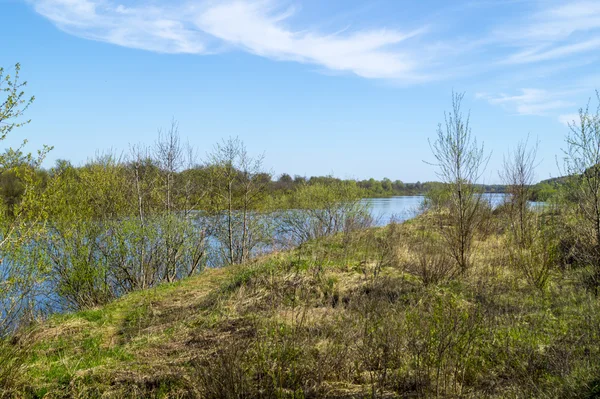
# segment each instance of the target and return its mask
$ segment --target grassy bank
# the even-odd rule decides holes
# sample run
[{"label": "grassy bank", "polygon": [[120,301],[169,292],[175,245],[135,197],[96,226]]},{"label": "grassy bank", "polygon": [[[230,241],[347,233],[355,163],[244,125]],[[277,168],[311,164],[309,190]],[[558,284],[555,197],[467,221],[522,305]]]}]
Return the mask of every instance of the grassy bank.
[{"label": "grassy bank", "polygon": [[478,233],[473,268],[465,275],[445,268],[446,263],[427,227],[432,221],[425,216],[401,225],[338,236],[318,242],[311,242],[289,252],[274,254],[239,266],[207,271],[199,276],[127,295],[104,307],[66,315],[58,315],[2,346],[3,351],[19,349],[9,374],[4,376],[5,397],[104,397],[227,398],[282,397],[295,398],[318,397],[345,398],[382,397],[573,397],[590,398],[600,394],[600,307],[599,300],[580,286],[579,271],[560,266],[551,272],[548,283],[543,289],[529,283],[522,271],[508,266],[505,234],[498,225]]}]

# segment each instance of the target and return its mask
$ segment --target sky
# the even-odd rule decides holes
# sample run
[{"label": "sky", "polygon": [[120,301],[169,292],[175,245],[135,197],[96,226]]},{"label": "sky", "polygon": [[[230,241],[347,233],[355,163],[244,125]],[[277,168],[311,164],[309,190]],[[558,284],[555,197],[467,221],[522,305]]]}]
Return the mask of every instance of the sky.
[{"label": "sky", "polygon": [[600,87],[600,1],[515,0],[448,1],[444,0],[148,0],[0,0],[0,65],[9,70],[17,62],[21,63],[21,77],[28,81],[27,93],[37,98],[25,114],[32,123],[14,131],[2,145],[13,146],[28,138],[27,150],[34,151],[45,144],[54,146],[43,165],[51,167],[58,158],[82,164],[97,154],[111,151],[125,155],[133,144],[153,144],[160,128],[169,128],[172,119],[179,121],[179,132],[203,157],[222,139],[239,136],[253,155],[265,154],[264,167],[276,175],[333,175],[343,178],[388,178],[408,182],[436,180],[429,140],[435,139],[437,127],[451,106],[452,92],[464,92],[463,110],[469,112],[473,135],[492,153],[483,181],[496,184],[504,155],[521,140],[539,141],[537,180],[560,176],[561,154],[569,123]]}]

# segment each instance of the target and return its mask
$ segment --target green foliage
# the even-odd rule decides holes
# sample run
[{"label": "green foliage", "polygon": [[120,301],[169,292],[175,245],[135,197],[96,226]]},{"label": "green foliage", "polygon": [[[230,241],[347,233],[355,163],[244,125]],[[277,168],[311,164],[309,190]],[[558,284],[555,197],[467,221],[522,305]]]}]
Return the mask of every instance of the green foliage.
[{"label": "green foliage", "polygon": [[262,170],[263,157],[251,157],[248,153],[244,144],[237,138],[230,138],[217,144],[209,157],[210,167],[209,194],[210,202],[208,210],[213,219],[212,235],[218,243],[220,257],[225,264],[237,264],[244,263],[252,257],[259,245],[271,242],[271,235],[269,218],[264,218],[262,214],[267,187],[270,181],[270,176]]},{"label": "green foliage", "polygon": [[[10,148],[0,155],[0,181],[2,185],[0,207],[0,338],[7,330],[14,329],[18,323],[20,317],[31,317],[32,307],[30,302],[35,296],[34,290],[39,283],[41,265],[34,251],[23,259],[22,255],[31,244],[31,239],[44,233],[45,210],[43,206],[44,202],[44,181],[38,172],[40,164],[50,147],[45,147],[35,155],[22,153],[22,147],[16,150]],[[0,142],[5,140],[14,129],[30,122],[23,119],[23,114],[35,98],[26,98],[24,90],[26,83],[20,80],[20,64],[15,64],[14,75],[6,74],[3,68],[0,68],[0,129]]]},{"label": "green foliage", "polygon": [[[590,108],[590,102],[586,107],[579,110],[579,116],[578,120],[569,125],[570,131],[565,139],[567,145],[564,151],[564,167],[567,177],[562,187],[563,193],[562,197],[566,212],[575,223],[572,223],[567,219],[574,231],[573,237],[576,244],[572,248],[572,254],[577,260],[581,264],[594,269],[593,275],[600,276],[600,169],[598,165],[600,161],[600,92],[596,92],[597,102],[597,107],[595,111]],[[600,282],[600,278],[594,276],[591,281],[598,284],[593,289],[597,291]]]},{"label": "green foliage", "polygon": [[29,337],[24,335],[19,338],[14,338],[11,340],[0,337],[0,399],[8,398],[19,397],[26,382],[26,362],[29,355]]},{"label": "green foliage", "polygon": [[[98,306],[130,291],[152,287],[163,282],[171,282],[199,272],[203,269],[206,257],[206,231],[197,225],[186,213],[166,208],[167,192],[161,189],[160,171],[146,161],[143,172],[140,167],[132,171],[128,166],[111,156],[104,156],[82,168],[75,168],[61,161],[51,173],[52,179],[48,189],[49,233],[37,241],[37,245],[46,252],[46,260],[49,266],[49,277],[58,294],[68,306],[76,309]],[[185,200],[172,196],[173,203]]]},{"label": "green foliage", "polygon": [[[376,266],[390,228],[354,232],[348,242],[341,235],[308,243],[302,248],[242,265],[208,271],[190,279],[126,295],[104,307],[53,318],[31,340],[34,349],[25,356],[24,385],[18,385],[17,392],[44,392],[48,395],[146,397],[407,397],[569,397],[592,394],[599,370],[596,363],[600,330],[598,302],[578,287],[571,271],[560,277],[553,273],[543,292],[527,282],[519,268],[506,267],[506,235],[491,236],[477,250],[478,261],[469,274],[425,283],[417,270],[404,269],[402,260],[419,256],[420,248],[406,243],[422,241],[432,218],[422,217],[409,224],[398,225],[393,236],[400,262],[382,263],[378,274],[370,274],[367,269]],[[489,268],[498,263],[502,266],[500,274],[489,274]],[[435,234],[424,238],[443,242]],[[318,250],[328,255],[315,257]]]},{"label": "green foliage", "polygon": [[4,68],[0,66],[0,92],[3,97],[0,108],[0,141],[5,139],[10,132],[14,129],[22,126],[30,122],[30,120],[21,120],[24,113],[34,100],[33,96],[29,98],[25,97],[24,87],[28,84],[20,80],[20,64],[17,63],[14,68],[14,75],[12,76],[5,72]]},{"label": "green foliage", "polygon": [[289,240],[295,244],[299,244],[341,232],[348,233],[355,230],[368,227],[372,224],[371,216],[367,207],[362,200],[365,191],[352,182],[346,182],[327,185],[316,183],[303,186],[291,195],[284,199],[284,203],[278,208],[289,209],[281,211],[277,221],[278,227],[278,235],[284,240]]},{"label": "green foliage", "polygon": [[531,196],[529,200],[542,202],[546,202],[555,197],[558,193],[558,189],[556,185],[548,182],[541,182],[533,186]]},{"label": "green foliage", "polygon": [[438,193],[433,204],[439,205],[437,212],[440,217],[439,230],[446,242],[449,253],[464,274],[470,267],[475,234],[485,220],[486,205],[484,200],[482,187],[477,185],[487,165],[490,155],[485,154],[483,145],[479,145],[476,138],[472,134],[470,126],[470,115],[464,116],[460,106],[465,95],[453,93],[452,100],[452,111],[445,115],[445,125],[439,124],[435,141],[429,145],[436,160],[437,173],[442,181],[447,192],[443,194]]},{"label": "green foliage", "polygon": [[[262,166],[263,157],[251,157],[239,138],[217,143],[206,164],[198,166],[191,149],[180,143],[176,121],[150,148],[134,146],[126,159],[108,153],[78,167],[61,160],[47,172],[39,168],[47,147],[34,156],[11,148],[0,156],[0,397],[279,397],[592,397],[598,393],[600,321],[599,301],[582,288],[582,281],[596,293],[600,284],[599,216],[598,117],[582,109],[579,127],[567,139],[567,166],[572,173],[557,184],[549,181],[531,189],[530,174],[499,187],[477,184],[487,160],[460,111],[461,95],[453,96],[453,108],[432,147],[443,183],[405,183],[388,179],[355,181],[325,176],[307,178],[282,174],[275,182]],[[375,230],[363,197],[427,193],[424,215],[408,223]],[[0,91],[7,96],[0,109],[0,142],[15,128],[29,122],[21,117],[31,102],[25,98],[17,64],[13,78],[0,69]],[[493,214],[480,194],[508,188],[513,200]],[[528,209],[526,198],[556,198],[560,208]],[[36,323],[45,310],[80,310]],[[43,309],[42,294],[58,307]],[[206,270],[209,265],[235,265],[224,269]],[[261,258],[263,249],[276,253]]]},{"label": "green foliage", "polygon": [[515,234],[510,236],[508,251],[510,265],[519,270],[530,285],[542,291],[546,289],[551,277],[552,273],[555,272],[559,264],[559,251],[556,236],[550,227],[542,225],[537,215],[533,215],[535,230],[531,232],[526,241],[515,241]]},{"label": "green foliage", "polygon": [[448,187],[448,186],[442,183],[437,183],[429,190],[425,196],[424,203],[423,205],[425,209],[438,209],[448,203],[449,199],[450,201],[451,192]]}]

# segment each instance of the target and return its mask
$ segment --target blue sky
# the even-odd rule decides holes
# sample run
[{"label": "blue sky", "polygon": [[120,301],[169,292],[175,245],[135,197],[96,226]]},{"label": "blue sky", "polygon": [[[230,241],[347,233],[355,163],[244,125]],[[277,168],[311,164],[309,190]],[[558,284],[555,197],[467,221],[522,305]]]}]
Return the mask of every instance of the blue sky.
[{"label": "blue sky", "polygon": [[387,177],[407,181],[435,180],[435,169],[422,161],[432,159],[428,145],[451,102],[452,90],[466,92],[464,106],[470,110],[473,132],[493,154],[484,180],[495,183],[504,152],[529,135],[540,140],[538,180],[558,175],[557,162],[567,130],[567,124],[600,86],[600,1],[531,1],[285,0],[150,0],[0,0],[2,50],[0,64],[6,68],[19,61],[29,90],[37,99],[27,113],[33,123],[15,132],[5,145],[14,145],[26,137],[32,150],[46,143],[55,146],[46,163],[48,167],[59,157],[80,164],[101,150],[127,151],[131,144],[154,142],[158,128],[168,126],[172,117],[179,121],[181,135],[204,155],[219,139],[238,135],[254,154],[265,153],[265,166],[277,174],[321,175],[330,173],[345,178]]}]

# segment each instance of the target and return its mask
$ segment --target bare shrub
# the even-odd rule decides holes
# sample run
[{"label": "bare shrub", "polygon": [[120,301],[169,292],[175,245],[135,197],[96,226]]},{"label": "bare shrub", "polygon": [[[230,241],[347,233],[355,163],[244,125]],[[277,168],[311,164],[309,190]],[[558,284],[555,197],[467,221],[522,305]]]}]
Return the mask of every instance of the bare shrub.
[{"label": "bare shrub", "polygon": [[470,116],[462,115],[461,104],[465,94],[453,93],[452,102],[452,111],[445,115],[445,125],[439,124],[436,139],[430,146],[436,161],[435,165],[438,169],[437,174],[444,184],[444,195],[440,195],[438,203],[442,206],[438,214],[443,216],[448,223],[439,223],[441,235],[447,243],[450,254],[464,274],[470,267],[474,241],[477,230],[482,222],[481,211],[485,201],[481,187],[477,186],[489,159],[489,155],[485,154],[483,145],[479,146],[476,138],[472,136],[470,125]]},{"label": "bare shrub", "polygon": [[463,394],[464,388],[471,378],[477,374],[477,342],[480,336],[482,327],[482,316],[477,308],[451,295],[433,292],[432,295],[428,295],[414,307],[406,313],[406,323],[412,327],[407,330],[408,350],[411,355],[419,395],[426,397],[444,397],[459,396]]},{"label": "bare shrub", "polygon": [[542,291],[546,288],[552,274],[558,263],[558,254],[557,247],[553,239],[547,231],[543,231],[541,225],[539,231],[534,233],[528,233],[525,241],[521,241],[516,245],[510,245],[508,249],[508,256],[511,265],[519,271],[530,285]]},{"label": "bare shrub", "polygon": [[401,224],[395,216],[391,218],[389,223],[385,228],[385,233],[379,239],[378,246],[380,251],[378,260],[380,267],[383,266],[397,267],[400,263],[399,252],[400,246],[402,242],[401,232],[400,228]]},{"label": "bare shrub", "polygon": [[[304,281],[300,274],[287,281],[278,281],[271,276],[253,283],[255,289],[260,289],[261,298],[259,306],[250,306],[245,310],[277,312],[278,317],[257,319],[253,313],[250,328],[243,329],[238,327],[234,330],[227,328],[223,339],[212,348],[209,355],[193,362],[194,375],[198,382],[202,397],[211,398],[290,398],[323,397],[328,382],[348,379],[351,359],[348,349],[352,341],[348,339],[348,331],[336,322],[325,318],[314,320],[317,316],[308,314],[320,302],[314,280]],[[273,297],[266,300],[264,286]],[[253,289],[249,288],[246,295]]]},{"label": "bare shrub", "polygon": [[424,285],[436,284],[450,279],[456,276],[460,270],[445,246],[445,242],[442,242],[431,233],[421,227],[414,237],[409,242],[412,258],[405,266],[405,270],[410,273],[420,277]]},{"label": "bare shrub", "polygon": [[369,212],[368,207],[362,200],[364,193],[355,183],[338,183],[330,185],[317,183],[300,187],[294,194],[289,205],[290,209],[282,212],[279,218],[278,234],[289,239],[297,245],[338,233],[344,233],[346,238],[354,231],[372,226],[373,220]]},{"label": "bare shrub", "polygon": [[[575,242],[573,255],[577,262],[585,266],[589,266],[593,269],[590,282],[594,284],[600,283],[600,146],[600,92],[596,92],[598,103],[595,113],[590,108],[590,104],[579,110],[579,118],[568,125],[570,130],[565,139],[567,145],[564,151],[564,164],[563,171],[567,175],[565,189],[565,202],[571,209],[570,213],[576,220],[566,222],[575,230]],[[596,292],[598,288],[593,288]]]},{"label": "bare shrub", "polygon": [[401,317],[393,311],[395,310],[390,301],[386,304],[379,298],[364,298],[356,309],[355,328],[357,332],[356,353],[359,368],[358,373],[365,374],[367,383],[370,388],[369,397],[375,398],[384,396],[387,390],[393,383],[395,371],[402,368],[404,364],[404,352],[405,348],[403,344],[404,324]]},{"label": "bare shrub", "polygon": [[263,216],[260,212],[260,208],[265,197],[270,175],[264,171],[263,166],[264,155],[253,157],[249,155],[245,145],[239,138],[230,138],[217,144],[208,158],[209,179],[208,190],[210,200],[208,209],[214,220],[212,235],[217,242],[221,257],[225,264],[240,264],[250,259],[256,247],[263,243],[268,243],[272,241],[271,234]]},{"label": "bare shrub", "polygon": [[254,398],[258,392],[252,379],[251,366],[248,362],[250,355],[250,349],[247,342],[241,340],[218,347],[215,352],[210,358],[203,359],[195,364],[197,378],[203,398],[210,399],[233,399]]},{"label": "bare shrub", "polygon": [[529,147],[528,140],[519,142],[517,146],[512,153],[504,157],[503,166],[500,176],[503,182],[507,187],[507,196],[505,202],[505,208],[507,212],[509,226],[508,230],[512,236],[513,243],[521,247],[526,247],[532,244],[533,234],[537,226],[528,202],[532,192],[531,188],[534,182],[537,151],[538,147],[538,141],[533,147]]},{"label": "bare shrub", "polygon": [[369,229],[363,228],[344,235],[343,241],[344,261],[349,263],[358,261],[364,275],[374,279],[378,277],[384,267],[399,267],[400,263],[400,253],[403,241],[398,223],[392,217],[392,221],[382,229]]}]

